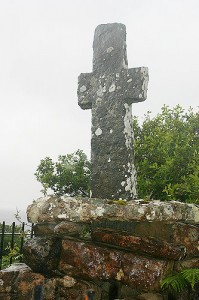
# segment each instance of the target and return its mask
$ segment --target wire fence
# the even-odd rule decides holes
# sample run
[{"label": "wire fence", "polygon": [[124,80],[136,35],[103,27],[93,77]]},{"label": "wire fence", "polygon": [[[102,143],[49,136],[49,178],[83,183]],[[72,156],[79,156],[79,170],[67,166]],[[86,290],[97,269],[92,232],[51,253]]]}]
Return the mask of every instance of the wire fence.
[{"label": "wire fence", "polygon": [[10,265],[15,261],[22,262],[23,260],[23,245],[25,240],[31,238],[34,236],[33,227],[34,223],[29,225],[24,222],[23,222],[19,225],[18,225],[14,222],[10,225],[6,225],[5,221],[2,222],[4,223],[0,223],[0,270],[5,267],[9,266]]}]

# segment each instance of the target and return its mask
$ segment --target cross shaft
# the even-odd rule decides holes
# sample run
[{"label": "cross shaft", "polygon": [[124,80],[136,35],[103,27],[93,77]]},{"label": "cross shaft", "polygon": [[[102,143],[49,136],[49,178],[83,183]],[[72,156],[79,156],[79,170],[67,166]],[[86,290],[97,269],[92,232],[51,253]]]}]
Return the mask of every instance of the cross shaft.
[{"label": "cross shaft", "polygon": [[132,103],[143,101],[146,99],[148,80],[148,69],[144,67],[128,69],[126,51],[126,34],[125,25],[115,23],[113,24],[100,25],[96,28],[93,46],[94,51],[93,58],[93,73],[81,73],[78,79],[78,103],[82,109],[92,109],[92,115],[91,162],[91,187],[92,197],[100,198],[119,199],[133,199],[137,197],[136,178],[136,172],[134,162],[133,139],[132,116],[131,107]]}]

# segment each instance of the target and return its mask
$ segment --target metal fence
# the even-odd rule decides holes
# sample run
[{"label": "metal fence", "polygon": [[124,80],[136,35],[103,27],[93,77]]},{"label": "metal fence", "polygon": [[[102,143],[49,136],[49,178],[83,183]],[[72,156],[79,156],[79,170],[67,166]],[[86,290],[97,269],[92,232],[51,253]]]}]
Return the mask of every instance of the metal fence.
[{"label": "metal fence", "polygon": [[[0,223],[0,270],[2,269],[3,261],[4,257],[8,256],[8,264],[12,264],[13,263],[13,259],[12,252],[15,248],[17,245],[17,249],[19,256],[19,261],[22,262],[22,257],[19,255],[23,253],[22,252],[23,246],[25,239],[30,238],[32,238],[34,234],[33,229],[33,225],[35,224],[28,225],[24,222],[23,221],[20,225],[16,225],[14,221],[11,225],[9,224],[6,225],[5,221],[2,222],[4,223]],[[9,231],[11,232],[6,232]]]}]

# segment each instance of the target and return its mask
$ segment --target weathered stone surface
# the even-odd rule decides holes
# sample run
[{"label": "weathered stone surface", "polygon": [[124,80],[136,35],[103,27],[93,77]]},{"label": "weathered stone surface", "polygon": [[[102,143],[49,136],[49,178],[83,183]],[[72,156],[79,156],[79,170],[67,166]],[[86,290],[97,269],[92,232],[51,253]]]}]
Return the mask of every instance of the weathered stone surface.
[{"label": "weathered stone surface", "polygon": [[177,244],[181,244],[185,246],[186,247],[187,257],[195,256],[199,257],[199,227],[188,224],[184,224],[180,223],[182,224],[174,224],[173,227],[173,236],[172,238],[174,243]]},{"label": "weathered stone surface", "polygon": [[[150,222],[146,221],[136,222],[116,221],[106,220],[104,221],[94,221],[91,226],[93,233],[97,228],[101,228],[101,231],[106,230],[110,230],[116,232],[120,232],[122,236],[126,234],[128,235],[135,236],[143,238],[143,248],[148,246],[144,244],[144,238],[152,238],[152,244],[154,239],[159,241],[159,243],[166,243],[165,245],[168,253],[164,256],[168,258],[169,254],[168,242],[173,247],[184,248],[186,256],[189,257],[199,256],[199,227],[189,224],[185,224],[181,222],[167,223],[156,221]],[[183,254],[183,248],[182,252]]]},{"label": "weathered stone surface", "polygon": [[127,285],[135,287],[138,289],[145,290],[158,289],[162,277],[171,265],[164,261],[157,260],[146,258],[136,255],[130,253],[126,253],[118,250],[105,248],[94,245],[93,244],[68,240],[62,240],[62,249],[61,258],[59,266],[59,271],[71,276],[79,277],[86,280],[115,280]]},{"label": "weathered stone surface", "polygon": [[118,293],[117,298],[119,299],[132,300],[132,299],[136,300],[138,299],[137,297],[140,293],[141,292],[135,289],[137,288],[130,287],[126,285],[121,285],[121,283],[118,291]]},{"label": "weathered stone surface", "polygon": [[53,235],[54,233],[54,229],[57,224],[55,223],[51,223],[47,222],[49,223],[44,222],[46,223],[35,224],[33,227],[34,232],[34,236],[46,236]]},{"label": "weathered stone surface", "polygon": [[43,284],[44,278],[45,277],[40,274],[32,273],[30,269],[24,264],[16,264],[0,272],[0,299],[7,299],[11,300],[16,299],[25,300],[30,299],[34,299],[34,289]]},{"label": "weathered stone surface", "polygon": [[37,273],[32,272],[29,267],[24,264],[16,264],[4,270],[0,271],[0,299],[5,300],[44,300],[66,300],[82,300],[88,289],[92,289],[95,290],[96,300],[108,300],[107,296],[103,292],[102,288],[98,285],[93,284],[95,283],[77,280],[69,276],[65,276],[61,278],[56,277],[50,278],[46,278],[42,275]]},{"label": "weathered stone surface", "polygon": [[143,294],[142,294],[138,296],[138,300],[163,300],[163,296],[161,294],[157,294],[156,292],[156,294],[150,293],[145,293]]},{"label": "weathered stone surface", "polygon": [[86,238],[90,237],[90,226],[87,224],[83,223],[79,223],[69,222],[64,221],[56,225],[54,229],[54,233],[60,235],[65,235],[77,237]]},{"label": "weathered stone surface", "polygon": [[28,206],[27,212],[28,220],[33,223],[44,222],[58,222],[62,221],[83,222],[88,223],[95,220],[141,221],[156,222],[162,221],[165,222],[176,222],[199,223],[199,206],[193,204],[183,203],[175,201],[166,202],[154,201],[146,203],[141,200],[124,202],[125,205],[121,205],[109,200],[86,198],[88,199],[80,198],[75,198],[64,196],[61,197],[51,196],[40,198]]},{"label": "weathered stone surface", "polygon": [[186,252],[186,248],[182,246],[176,246],[166,242],[158,240],[158,239],[134,236],[108,230],[109,229],[103,230],[100,228],[93,230],[91,235],[93,241],[97,242],[101,242],[121,247],[121,249],[125,249],[142,254],[146,254],[155,257],[164,259],[175,260],[180,260],[185,257]]},{"label": "weathered stone surface", "polygon": [[49,275],[52,271],[53,270],[57,269],[58,261],[59,263],[60,250],[61,242],[59,239],[55,238],[47,238],[36,237],[27,241],[25,244],[23,248],[24,258],[25,263],[35,272],[38,272],[43,274],[47,274]]},{"label": "weathered stone surface", "polygon": [[179,271],[178,272],[183,270],[184,269],[195,268],[199,268],[199,257],[195,258],[189,259],[185,259],[185,260],[175,263],[175,271]]},{"label": "weathered stone surface", "polygon": [[136,172],[134,163],[133,146],[133,136],[131,104],[137,102],[144,101],[146,98],[148,82],[148,69],[143,67],[140,68],[128,69],[128,65],[126,51],[126,27],[122,24],[115,23],[113,24],[99,25],[95,31],[93,47],[93,74],[85,73],[81,74],[78,79],[78,104],[84,109],[88,109],[92,108],[92,128],[91,151],[91,187],[92,197],[97,197],[113,199],[116,198],[128,199],[133,199],[137,197],[136,182]]}]

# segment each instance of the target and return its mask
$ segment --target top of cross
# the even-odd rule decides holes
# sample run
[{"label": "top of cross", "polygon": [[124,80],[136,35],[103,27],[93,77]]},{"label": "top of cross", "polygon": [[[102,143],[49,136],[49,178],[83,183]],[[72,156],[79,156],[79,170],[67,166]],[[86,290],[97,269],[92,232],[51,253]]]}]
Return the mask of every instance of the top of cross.
[{"label": "top of cross", "polygon": [[128,65],[126,51],[126,29],[125,25],[118,23],[113,23],[111,24],[103,24],[98,26],[95,30],[94,40],[93,45],[93,72],[101,74],[110,73],[119,73],[123,69],[127,69]]}]

